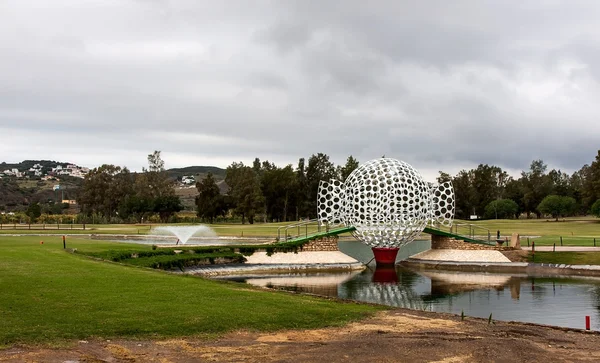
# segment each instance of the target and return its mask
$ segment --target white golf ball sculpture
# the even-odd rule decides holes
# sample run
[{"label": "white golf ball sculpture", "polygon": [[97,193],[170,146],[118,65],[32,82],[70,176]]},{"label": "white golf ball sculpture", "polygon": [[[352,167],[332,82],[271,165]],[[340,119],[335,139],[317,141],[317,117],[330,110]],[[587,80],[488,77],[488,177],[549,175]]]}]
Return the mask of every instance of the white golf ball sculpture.
[{"label": "white golf ball sculpture", "polygon": [[343,182],[333,180],[329,182],[321,181],[319,186],[318,203],[318,217],[320,221],[332,224],[342,223],[356,228],[352,235],[374,249],[396,249],[415,240],[428,224],[451,226],[453,221],[455,200],[452,184],[448,182],[437,185],[425,182],[419,172],[407,163],[391,158],[382,158],[369,161],[361,165]]}]

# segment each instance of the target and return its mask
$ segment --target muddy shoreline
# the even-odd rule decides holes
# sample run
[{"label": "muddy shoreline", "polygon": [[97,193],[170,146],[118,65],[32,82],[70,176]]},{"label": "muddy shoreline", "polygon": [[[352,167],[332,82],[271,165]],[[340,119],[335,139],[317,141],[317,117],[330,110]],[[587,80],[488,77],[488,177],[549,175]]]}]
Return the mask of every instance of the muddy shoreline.
[{"label": "muddy shoreline", "polygon": [[250,362],[295,362],[328,361],[396,362],[400,361],[421,362],[526,362],[552,361],[587,362],[600,360],[600,333],[581,330],[526,323],[492,321],[491,325],[487,319],[465,318],[451,314],[400,309],[391,309],[377,313],[371,317],[344,326],[312,330],[290,330],[267,333],[247,331],[232,332],[215,339],[206,339],[190,337],[152,340],[98,339],[71,342],[68,347],[56,349],[16,346],[0,351],[0,362],[22,362],[26,361],[57,362],[194,362],[200,361],[223,362],[239,361]]}]

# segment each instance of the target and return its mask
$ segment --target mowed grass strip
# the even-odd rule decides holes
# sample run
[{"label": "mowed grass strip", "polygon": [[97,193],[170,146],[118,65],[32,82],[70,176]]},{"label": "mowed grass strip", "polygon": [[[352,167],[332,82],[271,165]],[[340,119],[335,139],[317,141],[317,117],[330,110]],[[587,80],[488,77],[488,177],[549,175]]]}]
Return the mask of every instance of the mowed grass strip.
[{"label": "mowed grass strip", "polygon": [[529,262],[542,263],[559,264],[582,265],[600,265],[600,252],[539,252],[535,251],[535,256],[529,253]]},{"label": "mowed grass strip", "polygon": [[[188,276],[175,275],[158,271],[99,261],[64,251],[60,237],[5,237],[0,238],[0,345],[7,346],[17,343],[49,343],[74,339],[127,337],[132,338],[159,338],[179,336],[201,336],[218,334],[241,329],[261,331],[296,328],[313,328],[338,325],[361,318],[381,308],[350,303],[341,303],[319,298],[259,290],[232,283],[219,282]],[[114,243],[70,238],[67,242],[69,248],[101,251],[109,249],[139,249],[145,246]]]},{"label": "mowed grass strip", "polygon": [[557,222],[552,219],[506,220],[461,221],[456,221],[459,223],[472,223],[490,229],[492,233],[492,237],[495,237],[495,233],[500,230],[502,236],[509,236],[513,233],[518,233],[522,236],[553,236],[558,237],[563,236],[563,238],[570,237],[595,237],[600,238],[600,219],[589,217],[584,218],[568,218]]}]

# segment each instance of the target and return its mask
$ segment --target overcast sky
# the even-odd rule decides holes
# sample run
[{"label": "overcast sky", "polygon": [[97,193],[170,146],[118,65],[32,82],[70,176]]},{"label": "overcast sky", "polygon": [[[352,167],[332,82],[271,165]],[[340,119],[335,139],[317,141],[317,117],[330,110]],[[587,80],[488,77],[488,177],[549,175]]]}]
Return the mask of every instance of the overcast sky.
[{"label": "overcast sky", "polygon": [[336,164],[343,163],[350,153],[363,162],[384,155],[409,162],[431,180],[440,169],[452,174],[480,163],[496,164],[514,173],[527,168],[532,160],[541,158],[552,167],[572,171],[593,160],[600,145],[600,1],[444,1],[337,1],[63,0],[0,0],[0,161],[15,162],[25,159],[48,159],[73,162],[92,168],[106,162],[140,170],[152,150],[161,150],[167,168],[209,164],[226,168],[233,160],[249,163],[256,157],[284,165],[318,152],[327,153]]}]

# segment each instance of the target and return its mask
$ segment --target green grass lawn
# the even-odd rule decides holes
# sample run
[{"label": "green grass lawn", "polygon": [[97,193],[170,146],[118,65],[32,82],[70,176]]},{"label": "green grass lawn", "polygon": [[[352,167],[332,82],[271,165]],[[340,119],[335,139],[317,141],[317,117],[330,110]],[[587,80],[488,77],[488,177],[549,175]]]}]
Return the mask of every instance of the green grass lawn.
[{"label": "green grass lawn", "polygon": [[514,232],[524,235],[535,236],[561,236],[600,237],[600,219],[596,218],[569,218],[557,222],[552,219],[508,220],[487,220],[471,222],[469,221],[458,221],[461,223],[472,223],[489,229],[493,232],[500,230],[502,235],[509,235]]},{"label": "green grass lawn", "polygon": [[68,235],[75,234],[83,234],[87,235],[92,234],[146,234],[150,231],[151,227],[150,225],[133,224],[87,224],[85,230],[83,229],[81,224],[77,224],[71,229],[69,224],[61,224],[58,230],[56,224],[47,224],[43,230],[43,225],[39,224],[32,225],[30,230],[28,224],[16,224],[16,230],[13,224],[4,224],[0,230],[0,235],[15,234],[64,234]]},{"label": "green grass lawn", "polygon": [[[0,284],[2,295],[0,302],[0,346],[9,346],[16,343],[57,343],[72,339],[128,337],[126,338],[155,338],[181,336],[210,336],[240,329],[257,330],[261,331],[294,328],[312,328],[342,324],[365,316],[380,308],[372,306],[348,303],[341,303],[319,298],[259,290],[245,285],[207,280],[189,276],[176,275],[148,269],[98,261],[64,251],[60,237],[18,237],[0,236]],[[111,249],[150,249],[150,246],[133,245],[69,238],[67,247],[96,251]]]},{"label": "green grass lawn", "polygon": [[[592,246],[594,237],[600,247],[600,218],[589,218],[569,218],[556,222],[551,219],[510,220],[456,221],[458,223],[471,223],[489,229],[493,239],[496,235],[496,231],[500,230],[502,237],[510,236],[514,232],[518,233],[522,236],[540,236],[534,240],[539,245],[551,245],[555,243],[560,246],[560,237],[563,236],[563,246],[574,245]],[[19,229],[15,231],[10,224],[7,229],[1,229],[0,234],[130,234],[151,234],[151,228],[157,225],[139,224],[119,224],[113,225],[107,224],[105,225],[87,225],[85,230],[56,229],[36,230]],[[216,224],[208,225],[220,236],[245,237],[263,237],[276,239],[279,228],[295,222],[283,222],[281,223],[231,224]],[[306,231],[305,227],[290,229],[288,233],[292,235],[316,232],[315,226],[311,225]],[[486,231],[477,229],[476,233],[481,233]],[[522,242],[526,245],[526,238]]]},{"label": "green grass lawn", "polygon": [[542,252],[536,251],[534,256],[530,254],[529,257],[529,262],[542,263],[562,264],[583,265],[600,265],[600,252]]},{"label": "green grass lawn", "polygon": [[488,220],[471,222],[469,221],[459,221],[459,223],[472,223],[491,230],[493,239],[499,229],[502,237],[509,236],[513,233],[518,233],[523,237],[521,241],[522,245],[527,245],[527,236],[536,237],[538,238],[530,238],[530,241],[535,241],[536,245],[551,245],[555,244],[560,247],[560,237],[562,237],[564,246],[594,246],[594,237],[598,246],[600,246],[600,219],[596,218],[568,218],[557,222],[552,219],[508,220]]},{"label": "green grass lawn", "polygon": [[[57,230],[55,225],[47,225],[46,229],[42,229],[42,225],[33,225],[31,230],[28,229],[28,225],[18,225],[16,231],[13,227],[13,224],[9,224],[0,229],[0,234],[87,234],[126,234],[131,235],[152,233],[152,228],[161,224],[152,225],[144,224],[87,224],[85,230],[82,229],[82,225],[75,225],[74,229],[70,229],[69,225],[61,225],[61,229]],[[281,222],[283,223],[239,224],[207,224],[220,236],[243,237],[261,237],[274,238],[278,236],[278,229],[296,222]],[[317,232],[316,225],[310,225],[307,227],[289,229],[288,233],[292,235]],[[281,233],[285,232],[282,228]]]}]

